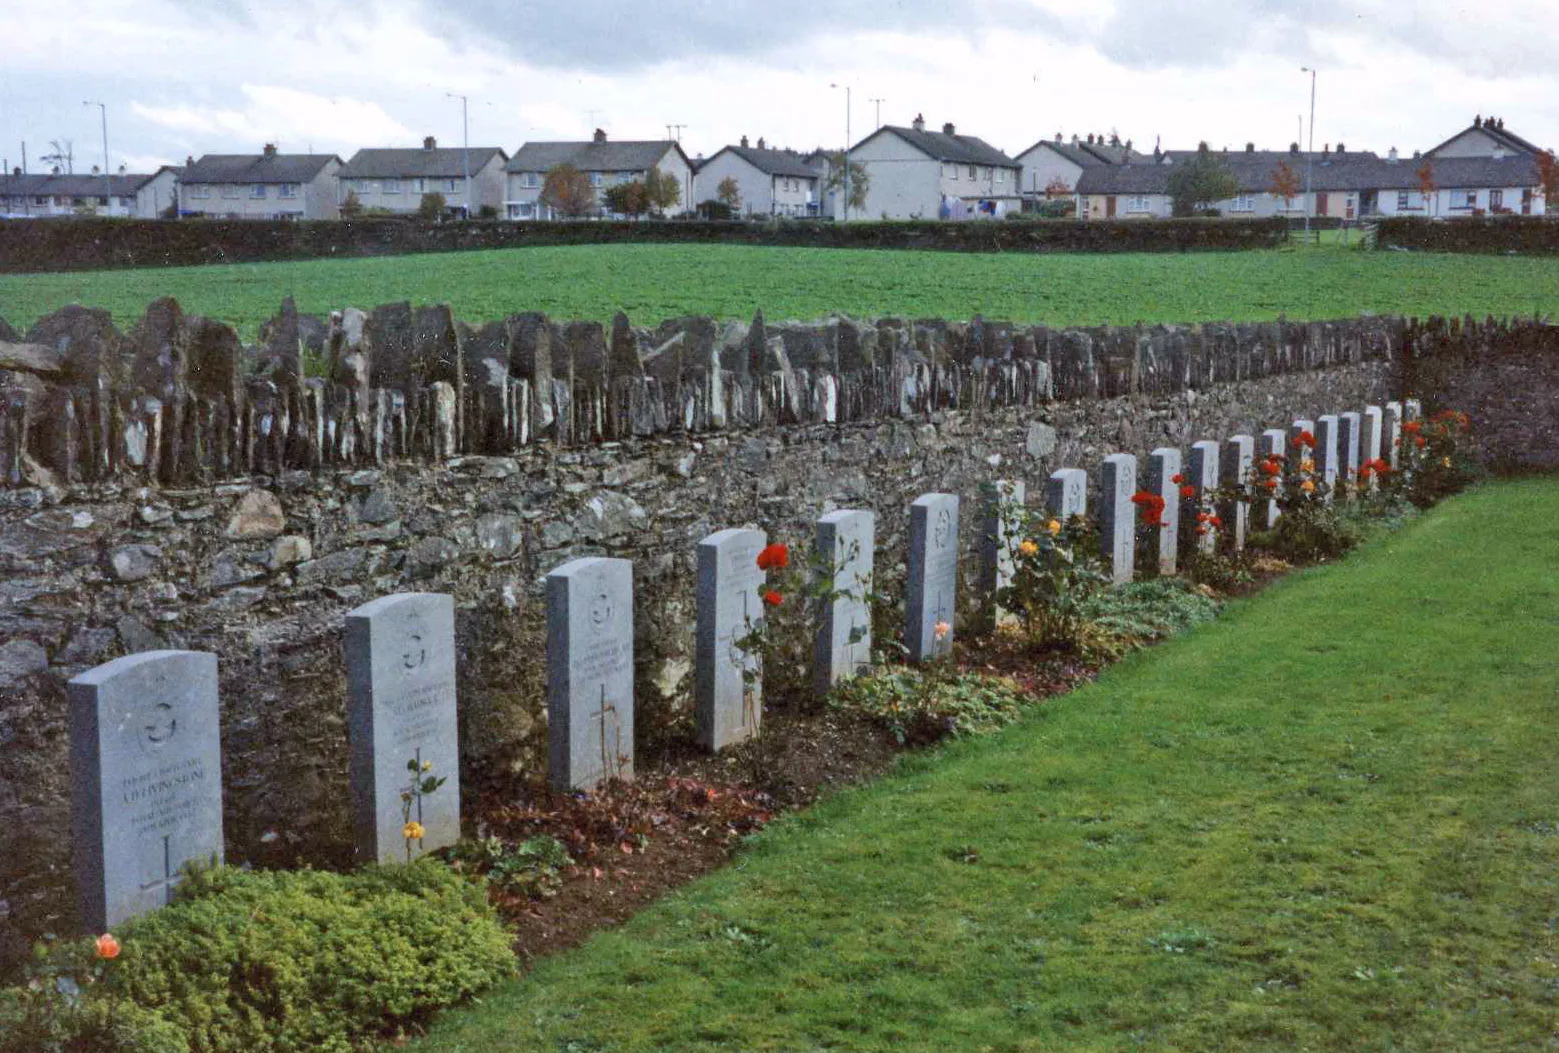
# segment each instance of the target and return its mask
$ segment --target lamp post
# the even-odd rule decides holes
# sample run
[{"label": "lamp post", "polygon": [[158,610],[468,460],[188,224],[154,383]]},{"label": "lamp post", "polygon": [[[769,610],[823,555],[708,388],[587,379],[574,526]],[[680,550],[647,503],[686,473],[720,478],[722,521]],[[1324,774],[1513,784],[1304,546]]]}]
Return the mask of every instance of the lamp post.
[{"label": "lamp post", "polygon": [[[843,190],[844,200],[843,219],[847,222],[851,202],[850,159],[851,119],[851,86],[843,85],[846,95],[846,138],[843,156]],[[840,88],[841,84],[833,83],[830,88]]]},{"label": "lamp post", "polygon": [[887,101],[885,98],[877,98],[875,97],[869,100],[875,104],[875,127],[880,129],[881,125],[880,109],[882,102]]},{"label": "lamp post", "polygon": [[1316,69],[1302,66],[1301,71],[1310,73],[1311,79],[1310,115],[1308,142],[1306,153],[1306,189],[1305,231],[1307,245],[1310,241],[1311,229],[1311,216],[1314,206],[1314,200],[1312,192],[1312,177],[1316,80]]},{"label": "lamp post", "polygon": [[468,107],[468,97],[462,94],[446,92],[446,97],[458,99],[462,102],[463,150],[464,190],[464,197],[465,219],[472,219],[472,192],[469,162]]},{"label": "lamp post", "polygon": [[104,158],[103,169],[105,207],[105,215],[111,214],[112,204],[111,188],[109,170],[109,158],[106,119],[106,106],[104,102],[83,101],[84,106],[98,106],[100,110]]}]

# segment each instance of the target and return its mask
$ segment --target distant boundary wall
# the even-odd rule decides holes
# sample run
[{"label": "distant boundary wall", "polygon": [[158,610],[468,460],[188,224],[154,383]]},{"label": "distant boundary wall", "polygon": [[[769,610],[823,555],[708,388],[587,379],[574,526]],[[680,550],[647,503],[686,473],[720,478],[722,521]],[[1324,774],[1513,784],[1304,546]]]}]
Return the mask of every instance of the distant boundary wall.
[{"label": "distant boundary wall", "polygon": [[281,221],[60,219],[0,222],[0,272],[19,273],[359,257],[538,246],[626,243],[712,243],[799,247],[937,250],[972,252],[1165,252],[1267,248],[1280,243],[1288,235],[1284,220],[1193,219],[1141,220],[908,221],[904,222],[737,221],[547,222],[476,221],[433,223],[418,220],[375,218],[349,221]]},{"label": "distant boundary wall", "polygon": [[1419,218],[1388,218],[1378,221],[1378,243],[1380,247],[1439,252],[1534,255],[1559,255],[1559,214],[1552,216],[1505,216],[1435,221]]}]

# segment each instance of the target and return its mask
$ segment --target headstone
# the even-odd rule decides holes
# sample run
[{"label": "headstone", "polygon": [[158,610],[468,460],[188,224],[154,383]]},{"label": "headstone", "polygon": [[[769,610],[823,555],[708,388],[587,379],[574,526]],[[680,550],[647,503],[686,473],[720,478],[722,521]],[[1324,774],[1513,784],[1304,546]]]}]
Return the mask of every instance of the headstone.
[{"label": "headstone", "polygon": [[1046,504],[1048,511],[1064,525],[1073,517],[1086,515],[1087,474],[1083,469],[1067,468],[1052,473],[1047,483]]},{"label": "headstone", "polygon": [[546,584],[549,691],[549,781],[557,789],[590,789],[611,778],[632,779],[634,754],[633,611],[632,562],[623,559],[588,557],[571,561],[548,574]]},{"label": "headstone", "polygon": [[1182,459],[1179,449],[1162,447],[1152,450],[1149,459],[1149,489],[1161,497],[1164,503],[1158,535],[1158,562],[1160,575],[1173,575],[1177,568],[1179,523],[1181,502],[1180,485],[1173,477],[1182,473]]},{"label": "headstone", "polygon": [[1317,466],[1317,485],[1322,488],[1325,500],[1329,503],[1333,499],[1340,473],[1338,456],[1340,423],[1337,415],[1327,414],[1317,418],[1315,431],[1316,443],[1315,458]]},{"label": "headstone", "polygon": [[957,590],[959,497],[951,494],[934,493],[921,496],[911,504],[907,583],[905,637],[910,660],[925,661],[951,653]]},{"label": "headstone", "polygon": [[1385,404],[1382,440],[1386,458],[1393,471],[1397,470],[1401,464],[1401,446],[1403,415],[1402,403],[1395,401],[1389,401]]},{"label": "headstone", "polygon": [[[1254,467],[1256,440],[1250,435],[1235,435],[1226,440],[1221,458],[1221,471],[1224,485],[1243,493],[1251,481],[1251,474]],[[1229,502],[1229,507],[1218,514],[1225,520],[1225,529],[1231,534],[1234,551],[1243,551],[1249,528],[1250,502],[1236,499]]]},{"label": "headstone", "polygon": [[[406,593],[382,597],[353,610],[346,615],[345,652],[348,687],[349,781],[353,806],[355,851],[360,862],[402,863],[421,854],[455,844],[460,838],[460,804],[453,597],[444,594]],[[432,794],[413,797],[409,816],[401,795],[426,776],[447,780]],[[423,826],[424,837],[409,844],[402,832],[408,818]],[[414,762],[419,772],[414,775],[407,767]]]},{"label": "headstone", "polygon": [[1026,484],[1019,480],[1002,480],[982,484],[980,490],[980,507],[975,546],[977,557],[980,628],[987,631],[1009,620],[1012,615],[999,609],[996,598],[1000,590],[1010,585],[1014,571],[1014,551],[1019,540],[1026,497]]},{"label": "headstone", "polygon": [[1357,494],[1361,446],[1362,415],[1358,412],[1348,411],[1338,415],[1339,427],[1338,438],[1340,471],[1344,491],[1350,499]]},{"label": "headstone", "polygon": [[1134,577],[1136,530],[1136,505],[1131,501],[1136,492],[1137,459],[1134,454],[1117,454],[1107,455],[1102,462],[1100,487],[1101,507],[1101,553],[1112,569],[1112,580],[1117,584],[1131,581]]},{"label": "headstone", "polygon": [[873,512],[862,510],[840,510],[823,515],[817,522],[816,545],[821,565],[833,572],[833,588],[838,595],[826,602],[815,640],[814,661],[814,688],[819,697],[827,694],[834,684],[857,675],[870,662],[871,644],[869,593],[874,561],[875,522]]},{"label": "headstone", "polygon": [[1420,400],[1410,398],[1403,401],[1403,418],[1407,421],[1414,421],[1419,420],[1422,416],[1422,408]]},{"label": "headstone", "polygon": [[[1384,412],[1381,406],[1366,406],[1364,413],[1362,461],[1371,462],[1382,458],[1384,446]],[[1379,488],[1379,473],[1372,472],[1369,477],[1369,488],[1373,491]]]},{"label": "headstone", "polygon": [[764,531],[732,527],[707,536],[697,546],[698,599],[695,653],[695,712],[699,743],[714,753],[758,733],[761,717],[762,684],[754,678],[762,673],[760,657],[737,646],[763,619],[761,592],[767,576],[756,562],[767,541]]},{"label": "headstone", "polygon": [[[1262,431],[1260,453],[1263,460],[1272,457],[1280,458],[1286,466],[1289,454],[1288,433],[1281,429],[1268,429]],[[1277,497],[1281,492],[1282,481],[1278,479],[1278,486],[1271,491],[1272,495],[1265,502],[1265,527],[1270,530],[1276,523],[1281,514]]]},{"label": "headstone", "polygon": [[[1192,444],[1186,482],[1193,488],[1193,494],[1185,503],[1185,512],[1188,524],[1193,523],[1199,513],[1213,513],[1212,502],[1208,494],[1217,488],[1219,477],[1220,451],[1218,442],[1210,440],[1203,440]],[[1201,552],[1209,554],[1215,551],[1217,540],[1215,529],[1209,524],[1195,523],[1197,530],[1197,547]]]},{"label": "headstone", "polygon": [[1290,428],[1290,456],[1301,470],[1303,465],[1308,460],[1312,466],[1307,476],[1313,481],[1317,476],[1318,455],[1315,445],[1302,447],[1295,445],[1303,434],[1307,433],[1315,439],[1315,423],[1307,419],[1295,419]]},{"label": "headstone", "polygon": [[169,902],[185,862],[220,862],[223,856],[222,793],[217,657],[210,653],[158,650],[126,656],[95,668],[70,681],[73,827],[75,860],[83,923],[98,934]]}]

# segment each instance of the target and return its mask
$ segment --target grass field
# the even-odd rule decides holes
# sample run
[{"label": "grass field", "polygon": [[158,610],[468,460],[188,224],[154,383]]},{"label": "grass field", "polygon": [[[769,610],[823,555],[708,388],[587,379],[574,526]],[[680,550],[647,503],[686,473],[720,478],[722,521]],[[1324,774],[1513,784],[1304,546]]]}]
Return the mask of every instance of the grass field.
[{"label": "grass field", "polygon": [[911,757],[896,774],[774,825],[733,865],[437,1024],[422,1053],[504,1050],[1117,1050],[1479,1050],[1552,1048],[1559,1018],[1559,780],[1552,744],[1559,729],[1558,482],[1495,485],[1451,501],[1398,533],[1378,538],[1344,563],[1291,576],[1214,623],[1110,669],[1097,684],[1052,702],[1003,733]]},{"label": "grass field", "polygon": [[642,325],[689,313],[748,319],[760,307],[771,320],[813,318],[840,311],[858,316],[973,317],[1062,325],[1220,320],[1321,319],[1373,313],[1506,315],[1559,311],[1559,259],[1363,252],[1327,245],[1240,253],[1023,255],[676,245],[616,245],[536,248],[396,257],[34,275],[0,275],[0,315],[19,329],[68,302],[107,307],[123,327],[141,315],[150,299],[171,294],[187,309],[235,324],[248,339],[289,293],[306,313],[395,301],[450,302],[458,317],[475,323],[526,310],[546,311],[556,317],[608,319],[619,308]]}]

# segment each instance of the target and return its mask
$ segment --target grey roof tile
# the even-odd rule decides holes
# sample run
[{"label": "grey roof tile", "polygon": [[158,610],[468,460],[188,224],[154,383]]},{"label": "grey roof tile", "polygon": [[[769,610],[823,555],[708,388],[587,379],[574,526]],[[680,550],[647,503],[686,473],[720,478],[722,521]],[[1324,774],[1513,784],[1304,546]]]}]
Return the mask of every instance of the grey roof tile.
[{"label": "grey roof tile", "polygon": [[340,158],[333,154],[278,154],[271,155],[205,155],[191,165],[184,166],[179,172],[181,182],[188,184],[266,184],[310,182],[333,161],[340,165]]},{"label": "grey roof tile", "polygon": [[[340,178],[377,178],[462,177],[465,172],[465,152],[463,148],[367,148],[358,151],[338,172]],[[475,174],[487,166],[495,155],[508,159],[503,150],[497,147],[472,147],[469,152],[470,171]]]}]

